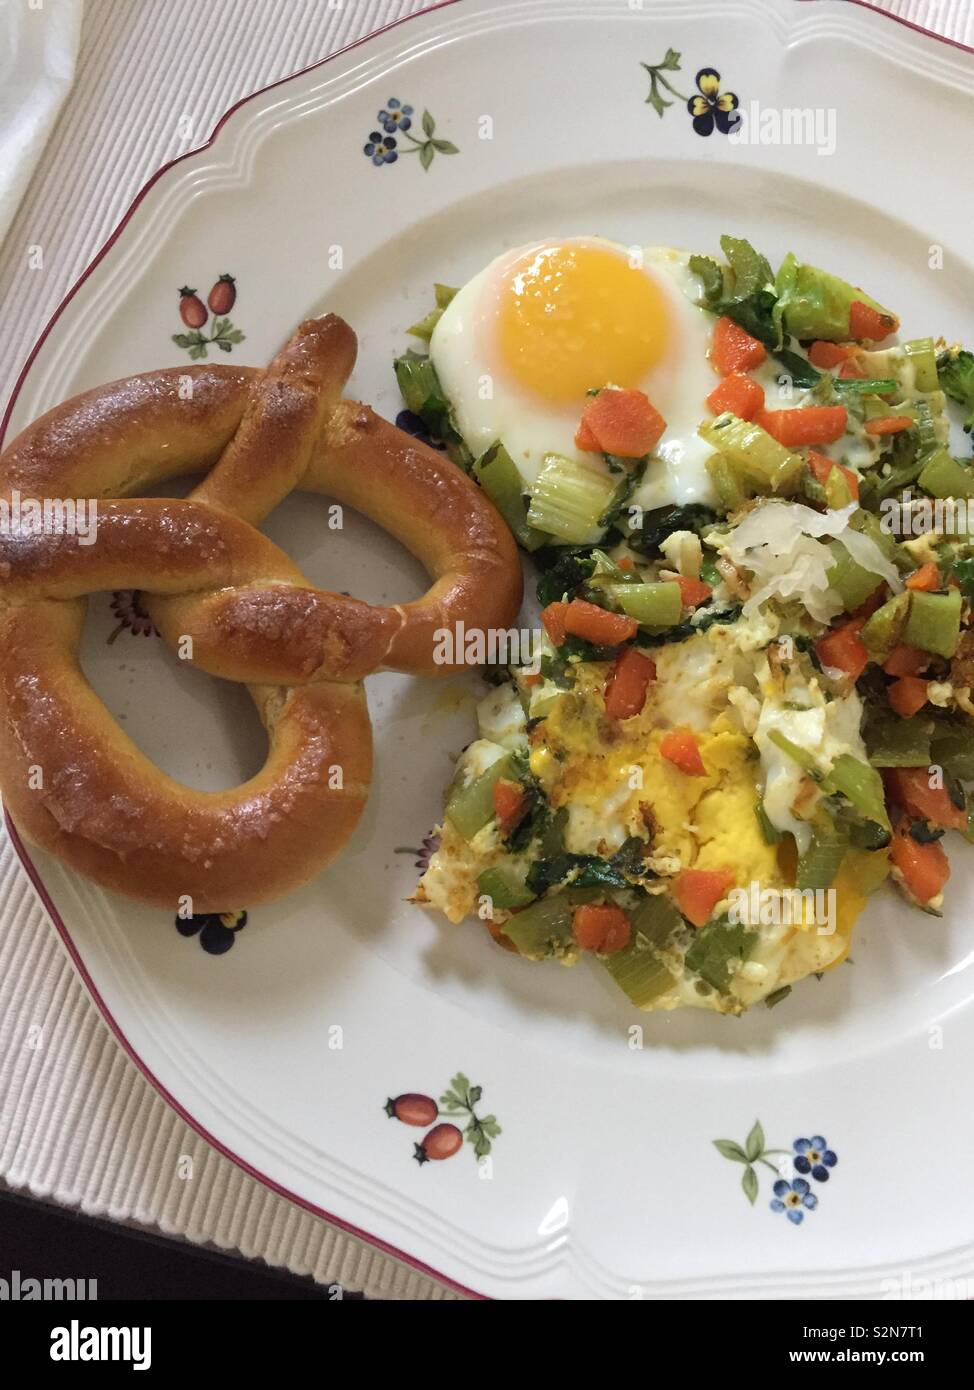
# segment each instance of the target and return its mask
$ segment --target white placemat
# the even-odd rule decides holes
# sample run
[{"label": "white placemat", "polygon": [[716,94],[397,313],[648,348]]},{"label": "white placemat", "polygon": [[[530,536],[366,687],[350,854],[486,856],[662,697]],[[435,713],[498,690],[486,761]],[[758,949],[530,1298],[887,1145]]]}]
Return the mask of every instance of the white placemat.
[{"label": "white placemat", "polygon": [[[209,1147],[159,1098],[117,1045],[77,978],[0,827],[0,1182],[96,1215],[146,1226],[229,1250],[373,1296],[406,1299],[452,1299],[456,1295],[276,1196]],[[222,113],[239,98],[325,56],[373,29],[424,8],[422,0],[122,0],[86,0],[76,80],[0,253],[0,378],[7,396],[24,358],[57,304],[115,227],[140,187],[162,163],[205,141]],[[877,7],[974,47],[972,0],[884,0]],[[42,247],[42,269],[29,269],[29,248]]]}]

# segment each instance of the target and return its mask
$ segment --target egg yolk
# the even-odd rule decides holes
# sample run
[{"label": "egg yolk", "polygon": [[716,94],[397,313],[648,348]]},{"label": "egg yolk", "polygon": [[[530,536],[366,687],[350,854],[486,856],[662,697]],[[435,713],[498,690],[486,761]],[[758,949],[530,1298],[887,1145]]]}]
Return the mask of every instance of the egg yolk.
[{"label": "egg yolk", "polygon": [[531,250],[508,271],[501,288],[497,322],[501,358],[513,377],[536,395],[554,403],[578,399],[589,389],[611,384],[621,387],[636,387],[667,352],[671,331],[669,310],[661,288],[642,267],[633,266],[626,257],[603,247],[564,245]]}]

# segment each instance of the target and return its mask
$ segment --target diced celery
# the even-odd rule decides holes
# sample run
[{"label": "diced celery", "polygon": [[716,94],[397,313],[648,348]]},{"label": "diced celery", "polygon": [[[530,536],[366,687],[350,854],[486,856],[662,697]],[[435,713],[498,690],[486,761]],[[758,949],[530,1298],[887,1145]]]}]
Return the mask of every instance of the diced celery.
[{"label": "diced celery", "polygon": [[662,582],[608,585],[605,591],[613,603],[630,617],[634,618],[641,624],[653,627],[669,627],[679,623],[682,609],[682,599],[679,585],[671,580]]},{"label": "diced celery", "polygon": [[953,657],[959,638],[961,606],[960,590],[952,589],[944,594],[914,591],[903,635],[903,639],[906,643],[945,657]]},{"label": "diced celery", "polygon": [[395,360],[395,370],[401,394],[408,409],[415,414],[421,415],[426,404],[430,397],[441,397],[442,391],[439,380],[431,360],[427,357],[405,355]]},{"label": "diced celery", "polygon": [[667,944],[676,932],[684,927],[684,920],[672,899],[664,894],[655,894],[645,898],[630,915],[633,931],[646,939],[653,947],[662,948]]},{"label": "diced celery", "polygon": [[921,392],[935,392],[939,386],[934,343],[931,337],[909,340],[901,346],[904,356],[913,368],[915,388]]},{"label": "diced celery", "polygon": [[800,890],[829,888],[833,882],[848,848],[847,838],[829,822],[823,822],[815,826],[809,847],[798,859],[796,875],[796,887]]},{"label": "diced celery", "polygon": [[504,932],[515,945],[520,954],[532,959],[542,959],[563,954],[572,941],[572,926],[573,906],[567,894],[561,893],[539,900],[515,915],[504,924]]},{"label": "diced celery", "polygon": [[508,864],[499,864],[484,871],[477,877],[478,894],[489,896],[496,907],[511,909],[524,906],[533,901],[534,896],[525,886],[524,875],[513,866]]},{"label": "diced celery", "polygon": [[974,497],[974,469],[953,458],[946,449],[939,449],[932,456],[921,471],[917,480],[920,487],[936,498],[967,498]]},{"label": "diced celery", "polygon": [[[600,958],[601,963],[635,1006],[643,1009],[675,984],[675,975],[658,957],[655,947],[664,943],[655,938],[659,935],[657,922],[651,925],[651,934],[644,933],[637,924],[646,907],[645,903],[640,911],[632,917],[634,929],[629,943],[622,951]],[[670,903],[673,916],[672,923],[668,924],[665,939],[683,925],[682,917]],[[647,899],[647,903],[669,902],[669,899],[655,898]]]},{"label": "diced celery", "polygon": [[974,780],[974,726],[968,718],[956,719],[945,718],[936,722],[934,735],[930,747],[930,757],[914,765],[933,764],[940,765],[953,776],[964,781]]},{"label": "diced celery", "polygon": [[882,716],[870,721],[866,726],[865,739],[870,763],[876,768],[929,766],[933,760],[931,737],[934,725],[932,720],[916,716],[910,719],[904,719],[897,716]]},{"label": "diced celery", "polygon": [[849,754],[842,754],[836,758],[823,786],[827,793],[841,793],[864,818],[888,829],[889,821],[886,810],[882,778],[875,768]]},{"label": "diced celery", "polygon": [[599,520],[616,492],[619,480],[608,472],[600,460],[580,462],[557,454],[546,454],[539,474],[531,490],[527,521],[529,525],[569,543],[579,544],[591,539],[599,530]]},{"label": "diced celery", "polygon": [[836,467],[830,471],[825,484],[825,494],[827,506],[834,510],[840,510],[848,505],[852,500],[852,492],[849,482],[840,468]]},{"label": "diced celery", "polygon": [[918,456],[925,461],[930,457],[945,443],[947,438],[944,418],[942,412],[935,413],[928,401],[921,400],[916,403]]},{"label": "diced celery", "polygon": [[730,513],[739,509],[750,495],[743,486],[739,475],[721,453],[714,453],[706,461],[706,467],[715,488],[720,506],[726,512]]},{"label": "diced celery", "polygon": [[914,568],[914,562],[900,548],[891,532],[884,527],[879,517],[861,510],[853,514],[849,524],[855,529],[861,531],[873,541],[887,560],[894,564],[899,564],[906,568]]},{"label": "diced celery", "polygon": [[529,552],[548,542],[548,537],[528,524],[527,509],[524,500],[525,486],[516,466],[504,446],[496,442],[474,464],[473,473],[483,489],[507,523],[518,542]]},{"label": "diced celery", "polygon": [[465,786],[454,786],[450,793],[444,811],[445,817],[463,838],[469,841],[494,818],[493,791],[497,782],[512,775],[513,760],[510,754],[496,760],[482,773]]},{"label": "diced celery", "polygon": [[861,629],[860,636],[871,658],[881,663],[901,640],[910,640],[902,636],[909,617],[912,595],[910,591],[904,591],[889,600],[872,614]]},{"label": "diced celery", "polygon": [[757,424],[743,420],[728,411],[699,427],[698,433],[715,449],[724,454],[734,471],[754,486],[776,493],[793,493],[799,488],[805,464],[800,456],[788,450]]},{"label": "diced celery", "polygon": [[456,288],[451,287],[440,284],[434,284],[435,298],[435,307],[421,320],[406,330],[409,334],[428,342],[431,338],[434,330],[443,312],[458,292]]},{"label": "diced celery", "polygon": [[866,569],[853,559],[848,550],[839,541],[833,541],[830,545],[831,552],[835,558],[835,562],[827,572],[829,586],[839,595],[846,611],[851,612],[860,606],[876,589],[881,581],[879,576],[874,572]]}]

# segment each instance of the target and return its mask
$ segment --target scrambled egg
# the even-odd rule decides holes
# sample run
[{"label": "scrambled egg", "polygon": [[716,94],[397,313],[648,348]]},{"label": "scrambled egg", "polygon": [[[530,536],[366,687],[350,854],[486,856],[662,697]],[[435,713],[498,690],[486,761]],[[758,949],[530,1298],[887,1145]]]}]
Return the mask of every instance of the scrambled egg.
[{"label": "scrambled egg", "polygon": [[[579,663],[572,689],[543,692],[544,718],[529,717],[539,687],[504,685],[490,692],[480,706],[481,737],[461,757],[458,775],[466,784],[495,759],[519,750],[552,813],[563,812],[565,852],[609,859],[634,838],[643,841],[644,888],[650,895],[670,892],[683,869],[726,870],[736,889],[754,885],[784,892],[795,885],[795,843],[769,843],[758,814],[769,790],[777,794],[783,818],[790,820],[802,769],[779,767],[780,750],[762,736],[770,726],[798,732],[793,721],[815,717],[823,726],[814,743],[828,741],[829,753],[858,743],[858,706],[844,710],[840,700],[826,701],[812,680],[802,696],[811,706],[808,717],[796,710],[796,684],[778,685],[752,628],[745,623],[711,627],[707,632],[652,652],[658,670],[640,714],[617,722],[606,717],[602,693],[609,668],[602,662]],[[852,928],[871,890],[886,871],[886,856],[850,850],[835,882],[834,910],[827,930],[803,907],[784,921],[747,920],[747,931],[758,934],[744,960],[734,962],[726,990],[711,988],[683,963],[696,932],[690,925],[665,948],[674,983],[645,1007],[666,1009],[689,1005],[732,1014],[805,976],[835,966],[847,955]],[[478,874],[502,861],[526,871],[538,848],[511,855],[492,822],[466,842],[447,821],[440,829],[441,844],[420,884],[418,899],[435,905],[455,922],[479,911]],[[676,726],[694,729],[706,775],[688,775],[660,752],[666,733]],[[493,909],[495,930],[511,913]],[[714,909],[715,918],[728,910],[726,897]]]}]

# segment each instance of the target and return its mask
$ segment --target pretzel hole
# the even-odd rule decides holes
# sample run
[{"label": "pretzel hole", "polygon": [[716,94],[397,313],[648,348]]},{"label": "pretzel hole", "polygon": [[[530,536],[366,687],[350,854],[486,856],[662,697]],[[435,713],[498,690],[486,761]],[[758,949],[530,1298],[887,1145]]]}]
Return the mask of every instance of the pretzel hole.
[{"label": "pretzel hole", "polygon": [[120,623],[111,606],[110,594],[91,595],[79,654],[81,667],[86,679],[132,741],[163,771],[194,790],[217,791],[232,788],[256,775],[267,758],[267,737],[246,685],[215,678],[179,658],[159,637],[136,635],[124,627],[110,644],[109,637]]},{"label": "pretzel hole", "polygon": [[340,593],[347,592],[371,604],[391,605],[411,602],[421,597],[430,586],[430,579],[420,562],[390,534],[349,506],[341,505],[341,529],[330,527],[330,508],[339,504],[317,493],[291,492],[259,528],[292,558],[313,585]]}]

